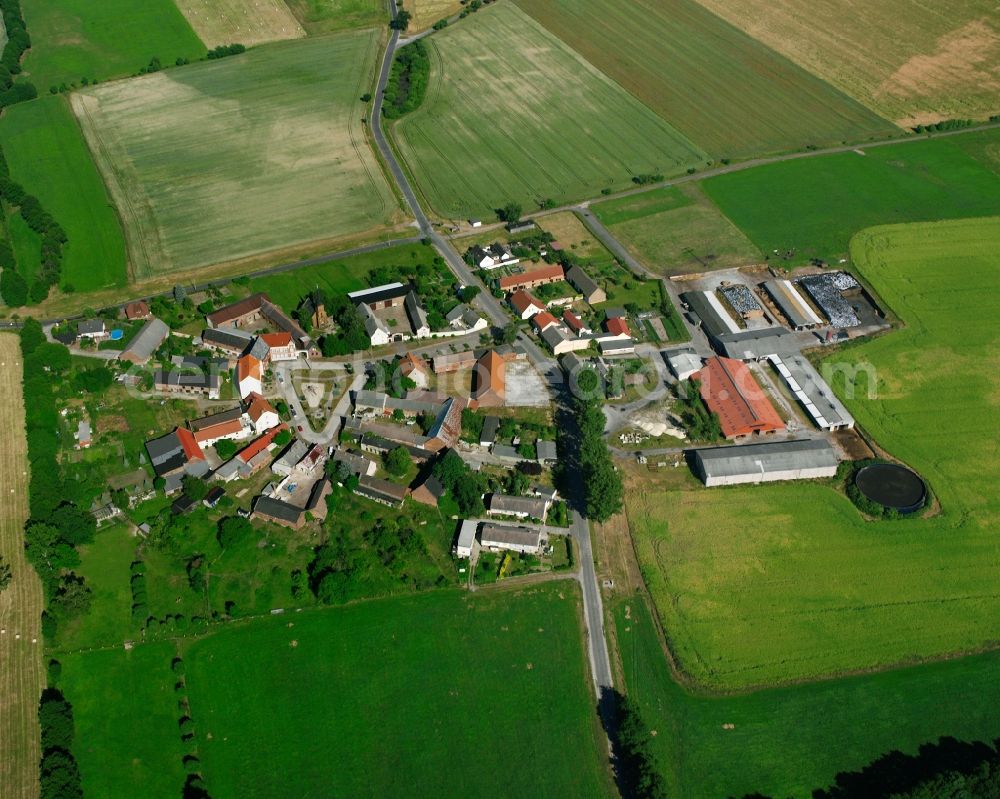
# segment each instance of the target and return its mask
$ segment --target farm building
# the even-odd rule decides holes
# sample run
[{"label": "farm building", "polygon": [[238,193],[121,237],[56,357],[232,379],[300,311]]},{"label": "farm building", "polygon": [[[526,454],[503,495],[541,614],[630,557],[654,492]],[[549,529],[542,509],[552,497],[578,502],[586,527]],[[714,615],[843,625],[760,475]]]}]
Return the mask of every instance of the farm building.
[{"label": "farm building", "polygon": [[694,377],[701,382],[701,396],[709,409],[718,415],[723,435],[730,440],[756,434],[764,434],[785,430],[785,425],[747,366],[743,362],[727,358],[716,357],[708,359],[703,368]]},{"label": "farm building", "polygon": [[690,347],[670,352],[664,354],[665,359],[671,372],[680,382],[688,379],[702,368],[702,359]]},{"label": "farm building", "polygon": [[170,334],[169,327],[161,320],[152,317],[143,326],[133,339],[129,345],[119,356],[119,360],[128,362],[138,365],[143,365],[149,361],[155,351],[160,347]]},{"label": "farm building", "polygon": [[292,336],[298,349],[307,352],[311,345],[311,339],[301,326],[276,305],[265,298],[261,304],[260,312],[265,319],[281,331],[288,333]]},{"label": "farm building", "polygon": [[854,428],[855,420],[827,383],[813,366],[805,357],[796,354],[783,356],[772,355],[767,358],[799,402],[819,428],[830,431]]},{"label": "farm building", "polygon": [[238,407],[189,421],[189,427],[198,443],[203,446],[211,446],[217,441],[223,439],[239,439],[247,437],[250,432],[249,426],[244,426],[242,408]]},{"label": "farm building", "polygon": [[634,340],[627,336],[614,335],[602,337],[596,339],[599,351],[602,356],[607,355],[622,355],[633,354],[635,351]]},{"label": "farm building", "polygon": [[544,519],[548,508],[548,503],[545,499],[538,497],[530,497],[514,496],[494,493],[489,496],[486,504],[488,516],[511,516],[523,519],[528,518]]},{"label": "farm building", "polygon": [[712,291],[693,291],[681,294],[681,300],[686,303],[692,313],[696,315],[709,339],[713,340],[724,334],[735,334],[740,332],[740,328]]},{"label": "farm building", "polygon": [[736,334],[726,334],[713,341],[716,350],[723,356],[745,361],[753,361],[762,360],[773,353],[795,352],[797,345],[795,336],[783,327],[772,326],[766,328],[743,330]]},{"label": "farm building", "polygon": [[580,266],[574,264],[565,274],[566,278],[574,288],[581,293],[588,304],[593,305],[607,301],[607,296],[605,291],[591,278],[586,273]]},{"label": "farm building", "polygon": [[191,432],[183,428],[177,429],[159,438],[146,441],[145,447],[156,476],[166,479],[165,491],[168,493],[181,487],[181,477],[185,474],[197,477],[203,477],[208,472],[208,465],[203,451]]},{"label": "farm building", "polygon": [[401,506],[407,494],[407,488],[388,481],[373,477],[363,476],[359,480],[358,486],[354,489],[354,493],[388,506],[397,508]]},{"label": "farm building", "polygon": [[263,293],[255,293],[244,299],[221,308],[206,316],[206,320],[209,327],[215,328],[227,326],[240,327],[262,319],[262,304],[269,301],[269,297]]},{"label": "farm building", "polygon": [[556,282],[564,279],[564,270],[561,265],[553,264],[527,272],[500,278],[498,285],[502,291],[514,291],[518,289],[529,289],[538,286]]},{"label": "farm building", "polygon": [[543,311],[531,317],[531,322],[536,331],[540,333],[548,328],[552,326],[558,326],[559,322],[549,311]]},{"label": "farm building", "polygon": [[541,529],[536,527],[509,526],[484,523],[480,528],[480,543],[485,548],[493,550],[504,550],[530,554],[540,554],[544,542]]},{"label": "farm building", "polygon": [[757,299],[746,285],[738,283],[721,286],[719,291],[736,313],[745,320],[754,319],[763,319],[764,311]]},{"label": "farm building", "polygon": [[249,333],[235,328],[208,328],[203,331],[201,338],[204,345],[213,349],[236,355],[242,355],[252,344],[253,338]]},{"label": "farm building", "polygon": [[474,266],[481,269],[489,270],[504,266],[509,266],[518,263],[519,259],[514,256],[508,246],[499,241],[485,247],[480,245],[473,246],[466,253],[466,260]]},{"label": "farm building", "polygon": [[835,272],[809,275],[799,279],[798,284],[802,286],[816,304],[828,318],[832,326],[840,328],[856,327],[861,325],[861,320],[851,303],[844,297],[844,292],[861,288],[853,276],[845,272]]},{"label": "farm building", "polygon": [[509,299],[510,304],[517,314],[523,320],[528,319],[535,315],[544,311],[546,306],[525,290],[520,289],[510,294]]},{"label": "farm building", "polygon": [[154,388],[158,391],[187,394],[204,394],[210,399],[218,399],[220,382],[218,374],[210,372],[183,372],[176,370],[169,370],[159,369],[154,372],[153,379]]},{"label": "farm building", "polygon": [[479,439],[479,445],[487,448],[494,443],[499,429],[500,421],[498,417],[494,416],[485,416]]},{"label": "farm building", "polygon": [[505,387],[506,361],[494,350],[489,350],[476,362],[473,377],[472,399],[477,403],[478,407],[493,407],[505,405]]},{"label": "farm building", "polygon": [[610,336],[630,337],[631,333],[625,317],[612,317],[607,319],[604,324],[605,329]]},{"label": "farm building", "polygon": [[441,406],[441,402],[418,399],[396,398],[386,393],[366,390],[358,390],[354,396],[354,403],[355,415],[380,416],[391,416],[397,409],[407,416],[415,416],[425,413],[436,414]]},{"label": "farm building", "polygon": [[822,320],[813,310],[795,287],[789,280],[781,279],[767,281],[763,286],[779,310],[788,322],[791,328],[798,331],[812,328],[822,325]]},{"label": "farm building", "polygon": [[250,518],[263,520],[296,530],[301,528],[304,522],[304,513],[302,509],[272,497],[259,496],[254,504],[253,511]]},{"label": "farm building", "polygon": [[436,374],[441,374],[459,371],[466,368],[471,368],[476,362],[476,356],[474,352],[470,350],[457,353],[451,353],[443,355],[437,355],[432,358],[432,368]]},{"label": "farm building", "polygon": [[150,318],[151,314],[149,306],[145,301],[141,301],[130,302],[124,306],[124,310],[125,318],[130,321],[143,320]]},{"label": "farm building", "polygon": [[258,341],[262,341],[266,345],[267,351],[266,357],[270,362],[287,361],[296,360],[298,353],[293,339],[291,334],[287,332],[279,332],[277,333],[265,333],[258,337]]},{"label": "farm building", "polygon": [[391,332],[387,323],[376,315],[372,307],[365,303],[361,303],[358,308],[362,315],[365,329],[372,347],[382,346],[389,343],[393,337]]},{"label": "farm building", "polygon": [[737,446],[726,446],[694,450],[690,453],[693,471],[707,487],[803,479],[828,478],[836,474],[838,463],[836,455],[830,443],[823,439],[810,439]]},{"label": "farm building", "polygon": [[287,448],[278,459],[271,464],[271,471],[275,474],[282,476],[287,476],[291,474],[295,467],[307,453],[309,449],[309,444],[296,438]]},{"label": "farm building", "polygon": [[348,299],[356,305],[365,304],[374,310],[388,308],[403,305],[406,297],[411,291],[410,285],[397,282],[347,293]]},{"label": "farm building", "polygon": [[460,304],[446,314],[445,319],[453,329],[460,331],[473,332],[485,329],[489,323],[467,304]]},{"label": "farm building", "polygon": [[474,548],[478,531],[478,522],[471,520],[463,520],[460,525],[455,544],[454,551],[455,556],[459,558],[470,558]]},{"label": "farm building", "polygon": [[238,360],[236,370],[236,381],[241,399],[245,399],[254,393],[263,394],[263,366],[260,360],[251,355],[245,355]]},{"label": "farm building", "polygon": [[532,220],[521,220],[514,222],[509,222],[505,225],[508,232],[512,234],[516,234],[526,232],[536,228],[536,223]]},{"label": "farm building", "polygon": [[585,325],[581,318],[570,309],[566,309],[563,313],[562,318],[569,329],[579,336],[588,336],[592,334],[592,330]]},{"label": "farm building", "polygon": [[416,501],[432,507],[436,507],[440,498],[445,494],[445,489],[438,479],[433,475],[429,475],[426,479],[411,490],[411,497]]},{"label": "farm building", "polygon": [[560,326],[556,325],[548,327],[541,332],[541,338],[556,356],[589,348],[592,339],[573,336]]},{"label": "farm building", "polygon": [[249,402],[245,405],[245,414],[249,419],[255,431],[258,435],[279,425],[280,419],[277,412],[271,404],[259,394],[252,394],[247,398]]},{"label": "farm building", "polygon": [[339,448],[333,452],[331,457],[334,462],[344,464],[350,469],[352,473],[361,476],[374,476],[377,470],[377,464],[372,460],[362,455],[349,452]]},{"label": "farm building", "polygon": [[557,460],[557,449],[555,441],[541,440],[536,441],[536,458],[539,463],[546,464],[554,464]]},{"label": "farm building", "polygon": [[245,478],[250,476],[266,466],[271,461],[270,448],[273,444],[274,437],[282,430],[287,430],[284,424],[272,429],[252,442],[233,458],[222,465],[214,472],[213,477],[226,482],[239,478]]},{"label": "farm building", "polygon": [[309,513],[318,521],[322,522],[326,518],[327,512],[327,507],[326,498],[332,493],[333,489],[331,481],[327,477],[322,477],[314,483],[304,510]]}]

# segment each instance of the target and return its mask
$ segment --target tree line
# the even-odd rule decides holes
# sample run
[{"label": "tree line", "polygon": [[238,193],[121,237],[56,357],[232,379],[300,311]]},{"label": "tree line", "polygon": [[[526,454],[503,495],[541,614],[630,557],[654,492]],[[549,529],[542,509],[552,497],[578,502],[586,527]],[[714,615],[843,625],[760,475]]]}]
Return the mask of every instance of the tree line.
[{"label": "tree line", "polygon": [[[38,715],[41,730],[40,791],[41,799],[82,799],[83,795],[80,770],[72,752],[72,745],[75,735],[75,728],[72,707],[59,689],[50,685],[41,693]],[[52,661],[49,666],[49,682],[53,684],[61,669],[57,661]]]},{"label": "tree line", "polygon": [[[587,518],[602,522],[606,521],[621,509],[623,502],[623,486],[620,474],[614,465],[611,454],[604,439],[605,417],[599,399],[578,397],[574,399],[574,413],[580,433],[579,448],[579,462],[580,478],[584,491]],[[561,435],[564,427],[559,427]]]},{"label": "tree line", "polygon": [[21,73],[21,60],[25,51],[30,48],[31,42],[21,10],[20,0],[0,0],[0,8],[7,37],[7,41],[0,56],[0,108],[36,98],[37,91],[34,85],[27,81],[15,81],[15,76]]},{"label": "tree line", "polygon": [[16,268],[16,259],[8,242],[0,242],[0,265],[3,269],[0,279],[0,294],[7,305],[14,307],[40,302],[46,298],[51,287],[59,282],[62,268],[63,248],[68,239],[63,229],[43,207],[37,198],[27,193],[19,183],[11,179],[6,159],[0,147],[0,198],[19,209],[19,213],[29,228],[40,237],[41,260],[39,268],[30,287]]},{"label": "tree line", "polygon": [[414,110],[420,106],[425,96],[429,80],[430,62],[426,47],[422,39],[400,49],[395,56],[384,95],[383,115],[389,119],[398,118]]}]

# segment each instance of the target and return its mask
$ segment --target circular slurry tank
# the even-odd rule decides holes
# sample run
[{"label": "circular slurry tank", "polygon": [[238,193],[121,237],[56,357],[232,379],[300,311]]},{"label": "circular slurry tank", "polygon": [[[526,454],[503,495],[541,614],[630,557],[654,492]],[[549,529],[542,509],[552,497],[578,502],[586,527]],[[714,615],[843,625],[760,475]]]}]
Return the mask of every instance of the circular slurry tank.
[{"label": "circular slurry tank", "polygon": [[855,484],[863,495],[884,507],[894,509],[901,513],[911,513],[923,507],[926,497],[926,488],[923,481],[915,472],[901,465],[889,463],[876,463],[862,468],[855,476]]}]

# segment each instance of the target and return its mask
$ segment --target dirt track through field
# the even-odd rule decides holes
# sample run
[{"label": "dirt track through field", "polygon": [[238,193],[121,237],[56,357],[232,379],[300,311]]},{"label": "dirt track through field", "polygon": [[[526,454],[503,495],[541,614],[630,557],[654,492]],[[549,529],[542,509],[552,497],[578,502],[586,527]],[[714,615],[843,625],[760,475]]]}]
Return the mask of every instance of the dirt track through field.
[{"label": "dirt track through field", "polygon": [[38,766],[40,755],[40,736],[37,721],[37,703],[44,681],[40,617],[43,606],[42,584],[24,556],[22,529],[28,513],[28,473],[19,339],[15,334],[0,334],[0,485],[2,500],[0,507],[0,555],[12,566],[13,582],[0,595],[0,748],[0,795],[6,799],[30,799],[39,795]]}]

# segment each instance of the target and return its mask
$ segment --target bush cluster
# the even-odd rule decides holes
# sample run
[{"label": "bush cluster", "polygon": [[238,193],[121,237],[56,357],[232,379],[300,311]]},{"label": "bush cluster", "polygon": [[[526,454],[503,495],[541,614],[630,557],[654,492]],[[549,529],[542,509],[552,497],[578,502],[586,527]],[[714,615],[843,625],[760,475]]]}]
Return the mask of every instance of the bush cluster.
[{"label": "bush cluster", "polygon": [[386,118],[393,119],[400,117],[414,110],[420,106],[425,96],[429,79],[430,63],[426,47],[421,39],[400,49],[396,54],[385,91],[383,113]]},{"label": "bush cluster", "polygon": [[235,43],[227,45],[220,45],[207,52],[207,59],[211,60],[223,58],[244,53],[247,48],[241,44]]},{"label": "bush cluster", "polygon": [[39,721],[41,728],[42,757],[39,764],[40,774],[40,796],[44,799],[83,799],[80,771],[71,750],[75,732],[75,727],[71,705],[57,688],[49,687],[42,692],[39,705]]},{"label": "bush cluster", "polygon": [[34,85],[27,81],[15,82],[14,77],[21,72],[21,59],[25,51],[30,48],[31,42],[21,10],[20,0],[0,0],[0,8],[7,36],[7,42],[0,57],[0,108],[33,99],[38,95]]}]

